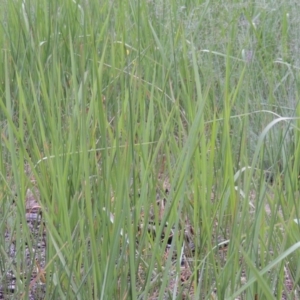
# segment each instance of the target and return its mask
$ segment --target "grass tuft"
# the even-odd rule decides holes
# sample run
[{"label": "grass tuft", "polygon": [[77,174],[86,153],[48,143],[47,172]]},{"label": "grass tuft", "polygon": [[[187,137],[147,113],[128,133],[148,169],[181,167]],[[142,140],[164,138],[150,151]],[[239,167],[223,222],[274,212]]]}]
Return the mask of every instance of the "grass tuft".
[{"label": "grass tuft", "polygon": [[298,299],[300,271],[299,259],[300,213],[298,208],[300,159],[297,154],[300,149],[299,74],[299,47],[297,3],[292,0],[270,3],[228,1],[224,3],[191,1],[183,5],[175,1],[123,1],[119,3],[108,1],[100,5],[97,1],[14,1],[2,1],[0,39],[2,45],[0,79],[0,123],[1,129],[0,158],[0,231],[0,298],[41,299]]}]

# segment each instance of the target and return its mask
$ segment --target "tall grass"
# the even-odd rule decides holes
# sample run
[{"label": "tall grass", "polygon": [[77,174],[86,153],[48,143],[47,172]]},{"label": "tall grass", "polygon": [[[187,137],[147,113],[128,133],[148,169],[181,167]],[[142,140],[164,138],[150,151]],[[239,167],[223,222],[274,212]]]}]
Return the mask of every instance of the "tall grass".
[{"label": "tall grass", "polygon": [[[299,145],[299,47],[297,2],[236,2],[191,1],[183,5],[177,1],[51,1],[15,1],[2,3],[0,41],[2,45],[0,78],[1,158],[1,237],[0,244],[1,292],[6,298],[85,299],[251,299],[298,299],[299,263],[299,210],[298,205]],[[28,224],[28,191],[32,191],[43,218],[33,231]],[[44,247],[38,243],[43,235],[47,239]],[[14,276],[14,287],[7,279]]]}]

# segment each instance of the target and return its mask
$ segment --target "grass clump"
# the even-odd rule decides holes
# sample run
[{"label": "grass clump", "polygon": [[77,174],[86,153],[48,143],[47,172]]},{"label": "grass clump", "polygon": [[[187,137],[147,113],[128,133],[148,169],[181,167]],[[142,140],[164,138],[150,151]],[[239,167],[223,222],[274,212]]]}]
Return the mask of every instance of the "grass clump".
[{"label": "grass clump", "polygon": [[184,6],[175,1],[124,1],[118,3],[107,1],[100,6],[96,1],[15,1],[3,3],[0,37],[2,43],[0,81],[1,154],[0,167],[1,220],[0,263],[1,274],[0,293],[1,298],[61,299],[294,299],[299,297],[299,210],[297,205],[299,185],[299,108],[298,104],[299,68],[297,17],[292,0],[276,3],[217,3],[192,1]]}]

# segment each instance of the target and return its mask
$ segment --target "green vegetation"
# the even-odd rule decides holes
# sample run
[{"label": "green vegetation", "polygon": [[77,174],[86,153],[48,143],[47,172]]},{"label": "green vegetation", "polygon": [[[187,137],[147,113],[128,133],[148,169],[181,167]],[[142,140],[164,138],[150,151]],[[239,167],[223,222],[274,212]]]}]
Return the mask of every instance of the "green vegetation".
[{"label": "green vegetation", "polygon": [[25,1],[1,1],[0,58],[0,120],[1,124],[0,197],[0,297],[11,299],[299,299],[300,262],[299,258],[300,236],[299,183],[300,155],[300,107],[298,103],[300,88],[300,46],[298,4],[296,0],[278,1],[163,1],[122,0],[117,1],[76,0]]}]

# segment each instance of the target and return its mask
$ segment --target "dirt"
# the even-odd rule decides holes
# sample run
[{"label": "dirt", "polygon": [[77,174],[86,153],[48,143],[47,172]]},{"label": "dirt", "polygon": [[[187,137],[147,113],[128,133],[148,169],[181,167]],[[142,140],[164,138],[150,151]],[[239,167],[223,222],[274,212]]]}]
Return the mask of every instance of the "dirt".
[{"label": "dirt", "polygon": [[[37,198],[39,194],[37,190],[33,192],[31,189],[28,189],[26,195],[26,224],[22,224],[22,226],[27,226],[30,232],[29,241],[25,243],[25,249],[17,250],[18,244],[15,238],[15,232],[7,230],[5,234],[5,244],[6,256],[5,261],[1,261],[0,299],[24,299],[37,300],[44,299],[46,290],[44,269],[46,262],[46,232]],[[18,276],[17,275],[17,251],[21,251],[18,256],[23,258]],[[21,292],[25,290],[29,290],[28,296]],[[19,275],[19,285],[17,282],[17,278]],[[4,258],[1,255],[1,260]]]},{"label": "dirt", "polygon": [[[26,245],[19,257],[23,257],[23,261],[19,275],[20,281],[18,285],[16,281],[18,276],[16,272],[17,262],[17,244],[14,231],[5,231],[5,247],[6,256],[5,261],[0,261],[1,272],[0,293],[0,299],[25,299],[36,300],[45,299],[46,289],[46,274],[44,269],[46,264],[46,230],[40,208],[39,201],[39,192],[35,187],[26,191],[26,222],[23,226],[28,226],[30,234],[30,241]],[[179,255],[172,253],[172,264],[170,270],[170,278],[169,283],[164,294],[164,299],[169,299],[175,290],[178,297],[180,292],[182,299],[192,299],[194,294],[193,277],[195,273],[193,269],[194,264],[193,257],[195,234],[191,225],[187,220],[181,224],[184,237],[183,253]],[[287,293],[283,295],[281,299],[290,299],[292,290],[295,290],[292,277],[287,266],[284,269],[284,282]],[[228,241],[225,245],[221,240],[217,246],[220,246],[216,253],[216,260],[220,261],[220,266],[226,264]],[[162,261],[167,263],[173,236],[171,230],[171,235],[162,237],[168,239],[167,247],[163,255]],[[158,299],[159,291],[159,286],[157,289],[153,289],[149,295],[147,295],[148,299]],[[139,271],[140,286],[143,286],[145,276],[142,275],[148,271],[140,268]],[[157,201],[163,215],[165,199],[158,197]],[[248,281],[245,271],[241,275],[241,285]],[[212,287],[211,299],[217,299],[217,289]],[[176,267],[178,259],[180,259],[180,275]],[[169,183],[167,189],[164,182],[163,187],[165,193],[168,193]],[[28,295],[22,294],[23,290],[29,290]],[[252,195],[251,203],[254,201],[255,195]],[[242,295],[236,299],[244,299]],[[243,264],[242,257],[240,263]],[[267,208],[265,213],[268,214]],[[161,276],[157,273],[156,276]],[[3,254],[0,259],[4,257]]]}]

